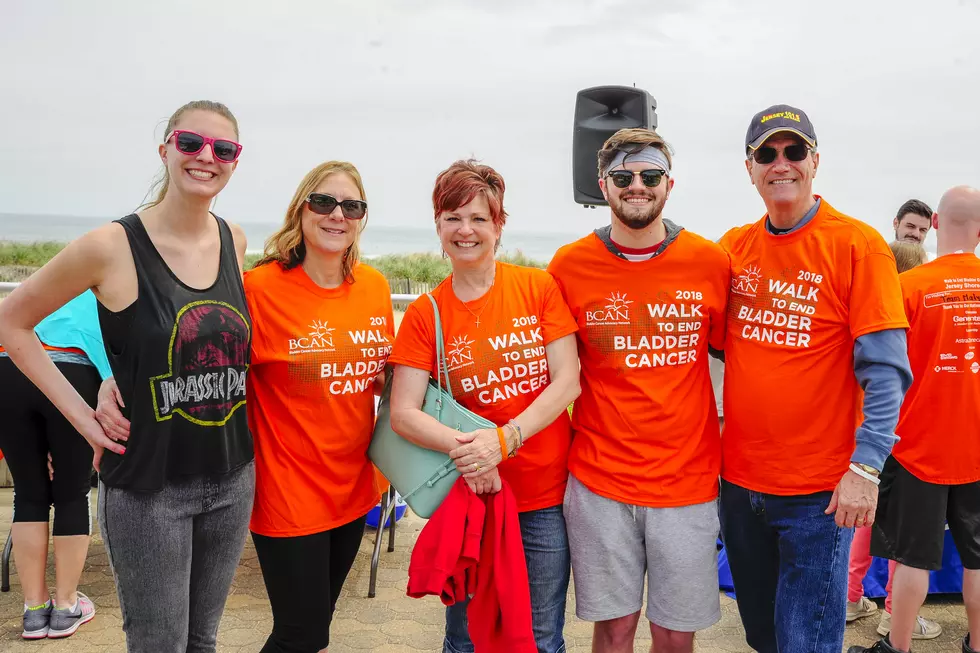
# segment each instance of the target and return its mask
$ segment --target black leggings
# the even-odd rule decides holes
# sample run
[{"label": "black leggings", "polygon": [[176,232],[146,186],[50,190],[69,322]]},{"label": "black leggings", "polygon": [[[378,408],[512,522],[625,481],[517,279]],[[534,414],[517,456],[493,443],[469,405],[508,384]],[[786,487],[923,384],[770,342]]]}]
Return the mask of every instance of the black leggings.
[{"label": "black leggings", "polygon": [[[0,358],[0,447],[14,480],[13,523],[48,522],[52,503],[55,507],[53,536],[89,535],[91,531],[90,495],[93,451],[86,441],[54,406],[14,364],[7,356]],[[58,368],[90,406],[95,408],[101,379],[95,366],[73,363],[55,363]],[[51,452],[53,480],[49,479],[47,456]]]},{"label": "black leggings", "polygon": [[274,620],[272,632],[260,653],[316,653],[329,645],[329,630],[334,610],[344,582],[354,562],[364,532],[365,516],[352,522],[317,534],[294,537],[270,537],[251,533],[270,601]]}]

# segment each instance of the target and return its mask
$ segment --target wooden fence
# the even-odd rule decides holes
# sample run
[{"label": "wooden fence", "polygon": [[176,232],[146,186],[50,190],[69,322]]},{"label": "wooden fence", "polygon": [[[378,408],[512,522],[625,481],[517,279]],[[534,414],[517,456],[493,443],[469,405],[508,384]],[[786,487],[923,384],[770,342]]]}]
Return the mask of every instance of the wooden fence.
[{"label": "wooden fence", "polygon": [[[406,294],[421,295],[431,291],[437,284],[430,284],[404,279],[389,279],[388,280],[392,294]],[[393,307],[395,311],[400,311],[404,312],[410,302],[394,302]]]}]

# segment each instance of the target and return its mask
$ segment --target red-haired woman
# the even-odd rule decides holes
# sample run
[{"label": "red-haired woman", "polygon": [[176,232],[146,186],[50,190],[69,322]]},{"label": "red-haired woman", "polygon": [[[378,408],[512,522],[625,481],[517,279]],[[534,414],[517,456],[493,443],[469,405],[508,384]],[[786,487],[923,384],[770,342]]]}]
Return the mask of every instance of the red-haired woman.
[{"label": "red-haired woman", "polygon": [[[495,261],[506,216],[503,206],[504,180],[492,167],[460,160],[438,175],[433,194],[436,230],[443,249],[452,264],[452,275],[432,291],[440,312],[447,352],[450,380],[458,402],[503,428],[503,439],[494,428],[462,434],[439,423],[420,409],[429,378],[436,373],[434,310],[427,297],[418,299],[406,312],[389,361],[395,364],[391,403],[392,426],[398,433],[422,446],[449,453],[471,488],[478,493],[499,491],[501,478],[512,488],[517,501],[530,586],[534,638],[541,653],[564,652],[563,627],[570,562],[562,505],[567,478],[570,423],[566,407],[580,394],[575,322],[554,279],[545,271]],[[474,651],[467,630],[465,602],[448,607],[444,651],[451,653]]]}]

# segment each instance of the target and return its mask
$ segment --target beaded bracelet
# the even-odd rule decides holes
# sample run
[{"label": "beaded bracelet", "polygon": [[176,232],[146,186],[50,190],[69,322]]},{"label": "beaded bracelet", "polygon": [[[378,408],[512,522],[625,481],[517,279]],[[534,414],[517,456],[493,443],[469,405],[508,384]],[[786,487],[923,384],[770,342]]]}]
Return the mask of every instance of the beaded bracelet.
[{"label": "beaded bracelet", "polygon": [[511,457],[516,456],[518,451],[523,445],[523,436],[521,428],[514,420],[509,420],[507,424],[517,434],[518,438],[518,443],[513,450],[510,455]]}]

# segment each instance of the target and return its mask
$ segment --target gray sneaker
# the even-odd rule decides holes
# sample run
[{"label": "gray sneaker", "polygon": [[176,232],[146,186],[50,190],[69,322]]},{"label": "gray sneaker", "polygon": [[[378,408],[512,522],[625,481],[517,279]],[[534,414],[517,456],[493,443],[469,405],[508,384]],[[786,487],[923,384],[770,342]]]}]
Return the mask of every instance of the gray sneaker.
[{"label": "gray sneaker", "polygon": [[63,638],[72,635],[83,624],[94,618],[95,614],[94,605],[90,599],[79,591],[78,598],[73,610],[66,608],[60,609],[56,608],[52,611],[47,636],[49,638]]},{"label": "gray sneaker", "polygon": [[22,638],[30,640],[38,639],[42,639],[48,636],[49,628],[49,622],[52,612],[52,604],[49,599],[45,604],[39,606],[31,607],[25,605],[23,617],[23,629]]}]

